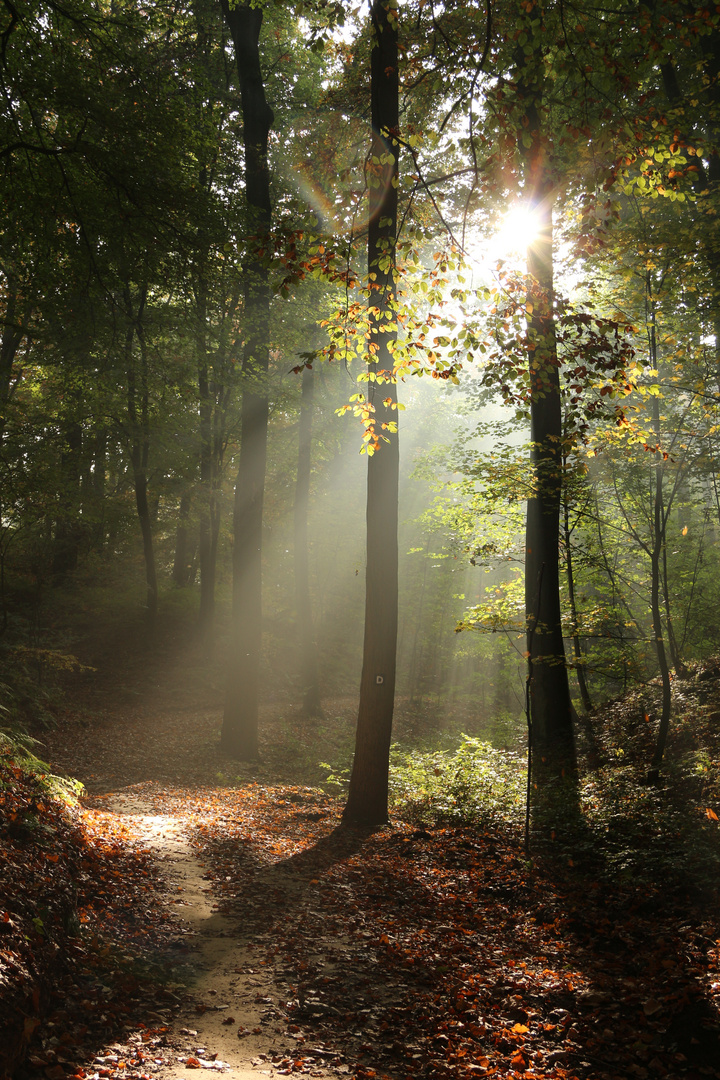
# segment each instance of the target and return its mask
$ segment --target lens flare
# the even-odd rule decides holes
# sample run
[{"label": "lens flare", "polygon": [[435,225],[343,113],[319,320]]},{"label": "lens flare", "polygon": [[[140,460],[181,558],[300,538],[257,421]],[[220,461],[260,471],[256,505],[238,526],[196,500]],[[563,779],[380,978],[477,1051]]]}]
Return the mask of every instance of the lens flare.
[{"label": "lens flare", "polygon": [[525,204],[519,203],[509,209],[504,216],[501,225],[492,238],[490,244],[491,256],[496,260],[505,260],[524,259],[528,246],[537,236],[540,230],[540,217],[536,209]]},{"label": "lens flare", "polygon": [[[318,231],[327,235],[344,235],[351,229],[357,234],[368,227],[369,205],[366,156],[369,142],[367,129],[352,118],[336,113],[329,113],[308,119],[300,139],[285,131],[274,156],[273,169],[282,176],[287,185],[315,216]],[[391,169],[386,165],[382,171],[387,174],[387,183],[391,183]]]}]

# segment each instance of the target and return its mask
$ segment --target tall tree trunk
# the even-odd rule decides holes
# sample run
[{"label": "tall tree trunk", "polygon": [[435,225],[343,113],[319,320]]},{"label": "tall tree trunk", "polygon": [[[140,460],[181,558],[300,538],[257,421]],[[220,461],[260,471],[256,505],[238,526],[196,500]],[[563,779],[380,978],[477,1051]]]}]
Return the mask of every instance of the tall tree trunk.
[{"label": "tall tree trunk", "polygon": [[82,475],[81,460],[83,441],[82,426],[78,420],[71,419],[63,425],[63,442],[60,465],[62,487],[59,493],[59,510],[55,525],[53,543],[52,570],[53,576],[57,582],[62,582],[68,574],[77,568],[82,529],[79,511],[81,480]]},{"label": "tall tree trunk", "polygon": [[[152,531],[152,516],[148,500],[148,473],[150,442],[149,403],[149,382],[147,348],[141,326],[142,316],[147,290],[144,286],[139,301],[135,327],[131,321],[126,332],[125,351],[127,378],[127,401],[130,430],[130,452],[137,512],[141,530],[146,574],[147,598],[147,618],[150,629],[154,628],[158,606],[158,587]],[[140,350],[139,385],[133,344],[136,331]],[[130,291],[126,288],[126,307],[128,318],[132,318]]]},{"label": "tall tree trunk", "polygon": [[559,536],[562,471],[563,424],[554,313],[552,208],[554,197],[546,137],[542,129],[540,113],[544,84],[542,57],[535,51],[529,56],[523,55],[519,73],[519,94],[524,106],[524,139],[530,143],[524,151],[526,185],[538,225],[537,237],[527,247],[527,268],[530,281],[527,308],[527,334],[531,400],[530,405],[531,464],[536,487],[527,504],[525,578],[525,595],[528,658],[531,681],[529,697],[533,762],[538,766],[544,764],[552,772],[561,773],[574,767],[575,758],[572,710],[561,622],[559,558]]},{"label": "tall tree trunk", "polygon": [[314,386],[314,375],[312,369],[306,366],[302,373],[301,404],[299,423],[298,458],[294,512],[294,556],[296,611],[296,623],[300,637],[301,657],[301,675],[303,690],[303,713],[310,717],[321,717],[323,713],[320,694],[317,644],[314,632],[310,587],[308,539],[308,514],[311,468],[311,444]]},{"label": "tall tree trunk", "polygon": [[173,583],[179,587],[187,586],[191,580],[190,573],[193,556],[190,543],[189,517],[191,504],[191,495],[189,490],[184,490],[181,494],[176,531],[175,551],[172,575]]},{"label": "tall tree trunk", "polygon": [[17,311],[17,285],[11,274],[6,279],[6,304],[0,339],[0,440],[3,437],[7,420],[7,407],[12,395],[12,379],[13,365],[19,349],[25,336],[25,329],[21,326],[16,325]]},{"label": "tall tree trunk", "polygon": [[233,641],[220,746],[228,754],[241,760],[254,760],[258,755],[259,670],[261,657],[262,613],[261,579],[263,502],[267,452],[269,340],[271,295],[267,265],[264,261],[271,226],[270,179],[268,160],[268,138],[274,115],[266,100],[260,62],[259,39],[263,16],[262,9],[247,5],[230,6],[228,0],[221,0],[223,12],[233,39],[241,92],[248,233],[248,252],[244,284],[244,316],[243,391],[241,414],[241,443],[234,504],[233,595]]},{"label": "tall tree trunk", "polygon": [[[661,610],[661,561],[665,545],[666,517],[664,502],[664,460],[659,448],[660,436],[660,411],[658,398],[654,396],[652,400],[652,419],[654,432],[658,447],[655,456],[652,543],[650,555],[651,561],[651,606],[653,635],[662,683],[662,709],[655,749],[650,768],[650,779],[656,779],[662,760],[668,735],[672,701],[670,675],[663,634]],[[652,284],[648,276],[649,332],[650,355],[652,368],[656,370],[658,361],[655,322],[655,306],[651,293]]]},{"label": "tall tree trunk", "polygon": [[[196,303],[195,308],[196,330],[195,336],[198,373],[200,447],[200,515],[199,548],[200,584],[199,627],[200,633],[204,638],[210,634],[214,616],[216,563],[212,544],[215,495],[214,482],[212,429],[213,421],[213,403],[210,385],[207,345],[207,285],[201,268],[196,285]],[[202,251],[199,257],[202,263],[206,258],[206,252]]]},{"label": "tall tree trunk", "polygon": [[[397,433],[389,433],[375,454],[369,446],[367,485],[367,553],[364,646],[355,752],[348,799],[343,815],[344,821],[377,827],[388,819],[388,777],[395,685],[398,612],[398,501],[399,449]],[[374,0],[370,11],[374,36],[371,58],[371,114],[373,137],[368,172],[370,179],[370,220],[368,239],[370,366],[375,373],[393,371],[392,344],[396,338],[394,273],[396,256],[399,101],[397,14],[388,0]],[[378,432],[385,423],[396,423],[398,413],[389,406],[397,401],[395,381],[379,384],[368,382]]]},{"label": "tall tree trunk", "polygon": [[661,574],[663,601],[668,640],[668,647],[673,668],[678,679],[688,679],[690,674],[683,661],[674,628],[669,590],[669,578],[667,560],[667,543],[663,541],[662,550],[662,570]]},{"label": "tall tree trunk", "polygon": [[[575,667],[583,710],[588,714],[592,709],[592,703],[585,674],[584,657],[579,631],[572,548],[571,544],[572,530],[570,525],[569,508],[569,498],[566,491],[563,501],[563,525],[568,596],[572,626],[572,638]],[[567,472],[567,459],[563,458],[563,471]]]}]

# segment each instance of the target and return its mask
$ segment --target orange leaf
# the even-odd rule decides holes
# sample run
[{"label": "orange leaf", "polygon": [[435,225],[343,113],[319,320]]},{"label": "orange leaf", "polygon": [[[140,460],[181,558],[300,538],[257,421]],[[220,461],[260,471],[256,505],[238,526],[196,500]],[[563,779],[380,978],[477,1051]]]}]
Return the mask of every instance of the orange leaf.
[{"label": "orange leaf", "polygon": [[718,815],[710,808],[706,808],[706,815],[709,820],[718,821]]},{"label": "orange leaf", "polygon": [[529,1027],[521,1023],[517,1023],[512,1026],[512,1031],[519,1034],[523,1034],[529,1032]]}]

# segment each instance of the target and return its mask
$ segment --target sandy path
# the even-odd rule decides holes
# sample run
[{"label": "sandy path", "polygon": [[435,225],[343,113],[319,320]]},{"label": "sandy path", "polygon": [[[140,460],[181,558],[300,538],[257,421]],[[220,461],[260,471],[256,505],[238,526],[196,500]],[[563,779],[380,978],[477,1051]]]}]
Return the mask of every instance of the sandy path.
[{"label": "sandy path", "polygon": [[[188,1076],[194,1068],[231,1073],[235,1080],[244,1080],[264,1074],[271,1076],[300,1071],[293,1063],[308,1056],[308,1049],[297,1047],[276,1011],[277,995],[270,972],[257,967],[258,959],[239,939],[237,922],[216,910],[209,884],[185,834],[181,819],[170,814],[158,814],[148,798],[135,792],[115,794],[105,801],[104,809],[117,815],[144,847],[150,850],[160,869],[173,910],[186,936],[194,940],[188,964],[183,965],[181,977],[191,994],[195,1006],[184,1007],[174,1021],[168,1035],[170,1064],[164,1065],[157,1074],[168,1079]],[[323,1048],[311,1048],[312,1068],[306,1066],[302,1071],[314,1077],[348,1076],[348,1066],[333,1067],[322,1065]]]}]

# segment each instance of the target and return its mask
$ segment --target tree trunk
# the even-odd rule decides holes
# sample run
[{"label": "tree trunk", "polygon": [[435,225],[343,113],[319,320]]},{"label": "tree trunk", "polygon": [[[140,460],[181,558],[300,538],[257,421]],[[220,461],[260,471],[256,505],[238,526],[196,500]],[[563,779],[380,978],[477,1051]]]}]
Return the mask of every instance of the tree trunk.
[{"label": "tree trunk", "polygon": [[528,661],[532,673],[529,697],[533,761],[539,766],[544,763],[553,773],[574,769],[575,760],[572,710],[561,622],[559,559],[559,538],[563,434],[561,397],[553,302],[553,247],[552,214],[553,194],[546,140],[542,132],[539,109],[542,98],[542,65],[535,55],[521,67],[520,82],[530,144],[525,152],[526,184],[538,224],[537,236],[529,245],[527,255],[528,276],[527,333],[530,392],[531,465],[536,487],[527,504],[526,535],[525,592]]},{"label": "tree trunk", "polygon": [[[664,459],[659,449],[656,453],[656,465],[654,473],[653,526],[653,539],[651,553],[651,608],[654,640],[662,684],[662,709],[655,750],[650,768],[650,778],[656,780],[665,750],[671,713],[671,688],[670,675],[663,635],[661,609],[661,576],[660,567],[665,541],[666,523],[663,486],[664,476]],[[658,398],[652,397],[652,412],[654,432],[659,444],[660,430],[660,415]],[[657,365],[654,318],[654,307],[652,307],[650,334],[651,353],[653,366]]]},{"label": "tree trunk", "polygon": [[60,466],[62,488],[58,494],[59,510],[55,525],[53,544],[52,569],[53,577],[57,583],[62,582],[66,576],[77,568],[82,531],[82,526],[79,513],[79,503],[81,483],[81,460],[83,441],[82,425],[76,420],[71,420],[63,425],[63,441]]},{"label": "tree trunk", "polygon": [[5,312],[0,340],[0,440],[3,437],[7,420],[7,406],[12,395],[13,384],[12,379],[13,365],[19,349],[25,335],[25,329],[14,324],[17,316],[17,288],[13,277],[10,273],[6,278],[6,301]]},{"label": "tree trunk", "polygon": [[313,622],[310,589],[308,539],[308,513],[311,467],[311,446],[314,376],[312,369],[305,366],[302,376],[298,455],[294,513],[294,553],[296,617],[301,649],[301,674],[303,689],[303,713],[309,717],[323,717],[319,685],[318,655]]},{"label": "tree trunk", "polygon": [[[388,820],[388,771],[394,701],[398,612],[398,498],[399,452],[397,432],[388,434],[375,454],[368,447],[366,600],[363,663],[354,760],[347,803],[342,818],[347,822],[378,827]],[[371,116],[373,135],[368,171],[370,179],[370,221],[368,234],[369,310],[369,362],[372,372],[393,371],[392,343],[395,339],[394,282],[397,206],[399,100],[397,15],[389,12],[389,0],[373,0],[371,15],[374,38],[371,59]],[[380,384],[371,381],[368,386],[378,432],[384,423],[396,423],[397,413],[382,401],[397,402],[395,381]]]},{"label": "tree trunk", "polygon": [[[152,630],[156,620],[158,604],[158,588],[152,530],[152,517],[148,500],[148,472],[150,441],[148,364],[146,347],[141,327],[142,312],[147,291],[144,287],[138,307],[137,320],[137,333],[140,350],[140,370],[139,389],[133,345],[135,327],[131,324],[126,331],[125,352],[127,376],[127,400],[130,429],[130,452],[137,512],[141,530],[146,574],[147,598],[147,621]],[[129,288],[126,292],[126,308],[128,320],[132,317]]]},{"label": "tree trunk", "polygon": [[244,282],[244,327],[242,421],[239,463],[234,502],[233,597],[233,640],[220,747],[229,755],[244,761],[258,757],[259,670],[261,657],[262,601],[261,593],[263,500],[266,467],[268,412],[267,374],[269,365],[270,291],[268,270],[264,260],[271,225],[270,180],[268,161],[268,138],[274,115],[266,100],[260,63],[259,42],[263,10],[247,5],[230,6],[228,0],[221,0],[223,12],[233,39],[241,93],[245,163],[245,183],[249,247]]},{"label": "tree trunk", "polygon": [[[584,659],[579,631],[577,606],[575,592],[575,585],[571,538],[572,531],[570,526],[569,513],[569,499],[567,493],[563,499],[563,522],[566,565],[566,573],[568,588],[568,597],[572,627],[572,638],[575,667],[583,710],[588,713],[593,709],[585,674]],[[567,470],[567,460],[564,458],[563,467]]]},{"label": "tree trunk", "polygon": [[[198,374],[200,447],[200,514],[199,547],[200,583],[199,628],[202,637],[210,636],[214,616],[216,563],[213,550],[213,521],[215,514],[215,501],[212,428],[213,420],[213,404],[210,386],[206,336],[207,330],[207,289],[205,280],[201,271],[196,286],[196,347]],[[201,261],[206,257],[203,251],[200,256]]]},{"label": "tree trunk", "polygon": [[191,549],[190,538],[190,531],[188,526],[191,503],[191,496],[189,490],[184,490],[181,496],[178,514],[178,522],[176,530],[176,539],[172,578],[174,584],[179,587],[187,586],[191,580],[191,567],[194,555]]}]

